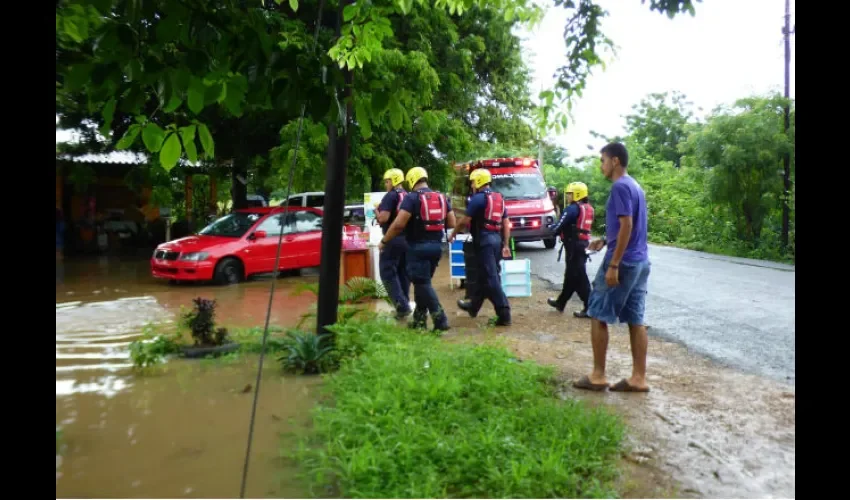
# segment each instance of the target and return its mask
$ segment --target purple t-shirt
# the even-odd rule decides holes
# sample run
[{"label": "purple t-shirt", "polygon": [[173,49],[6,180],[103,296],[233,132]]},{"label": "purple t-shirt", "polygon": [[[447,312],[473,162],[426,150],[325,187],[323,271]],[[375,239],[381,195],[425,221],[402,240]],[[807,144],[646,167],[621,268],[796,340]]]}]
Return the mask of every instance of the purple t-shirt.
[{"label": "purple t-shirt", "polygon": [[633,224],[630,238],[622,259],[626,262],[640,262],[648,259],[647,231],[647,211],[644,191],[631,176],[625,175],[613,183],[609,198],[606,207],[606,223],[607,257],[613,255],[620,226],[619,216],[632,216]]}]

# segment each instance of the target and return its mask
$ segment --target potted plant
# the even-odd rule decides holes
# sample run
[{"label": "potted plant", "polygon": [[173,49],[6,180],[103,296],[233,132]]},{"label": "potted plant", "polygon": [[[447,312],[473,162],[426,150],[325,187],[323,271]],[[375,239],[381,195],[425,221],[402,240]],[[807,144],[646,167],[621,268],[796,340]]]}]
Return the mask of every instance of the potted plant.
[{"label": "potted plant", "polygon": [[233,352],[239,348],[239,344],[232,341],[229,337],[227,329],[222,327],[216,328],[215,323],[215,310],[217,305],[215,300],[198,297],[193,299],[194,309],[186,313],[183,318],[186,325],[190,330],[193,341],[193,346],[181,346],[181,351],[184,357],[191,358],[196,358]]}]

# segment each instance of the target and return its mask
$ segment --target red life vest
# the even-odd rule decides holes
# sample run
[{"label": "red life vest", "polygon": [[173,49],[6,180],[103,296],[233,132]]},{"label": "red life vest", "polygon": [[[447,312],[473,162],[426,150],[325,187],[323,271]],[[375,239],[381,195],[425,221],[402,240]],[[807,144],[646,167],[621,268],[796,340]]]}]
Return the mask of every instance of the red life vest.
[{"label": "red life vest", "polygon": [[396,192],[398,195],[398,202],[396,207],[395,214],[392,214],[392,219],[393,217],[393,220],[400,210],[403,201],[407,193],[405,190],[401,189],[397,189]]},{"label": "red life vest", "polygon": [[486,201],[483,219],[483,229],[496,232],[501,230],[505,208],[504,200],[501,194],[493,191],[485,191]]},{"label": "red life vest", "polygon": [[577,236],[579,240],[590,241],[592,224],[594,219],[594,208],[588,203],[579,203],[579,214],[575,225]]},{"label": "red life vest", "polygon": [[399,212],[404,198],[407,194],[406,190],[400,189],[395,190],[398,196],[398,201],[395,210],[391,211],[390,216],[386,223],[382,227],[384,230],[384,235],[395,220]]},{"label": "red life vest", "polygon": [[443,194],[435,191],[418,191],[420,206],[420,211],[419,218],[425,232],[440,232],[444,231],[447,212],[447,204]]}]

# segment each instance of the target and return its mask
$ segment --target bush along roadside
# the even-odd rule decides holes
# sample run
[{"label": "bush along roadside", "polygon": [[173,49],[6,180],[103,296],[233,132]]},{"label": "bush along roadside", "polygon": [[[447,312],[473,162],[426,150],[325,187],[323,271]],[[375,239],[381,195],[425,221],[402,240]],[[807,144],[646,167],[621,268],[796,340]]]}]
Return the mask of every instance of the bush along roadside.
[{"label": "bush along roadside", "polygon": [[578,401],[560,401],[554,397],[553,368],[516,360],[506,348],[443,343],[433,335],[413,332],[386,318],[355,319],[333,327],[338,337],[333,354],[339,360],[339,370],[327,376],[328,399],[314,410],[314,428],[292,455],[301,462],[313,494],[321,497],[336,496],[347,498],[412,498],[483,497],[489,498],[616,497],[613,486],[624,430],[621,420],[604,409],[589,409]]}]

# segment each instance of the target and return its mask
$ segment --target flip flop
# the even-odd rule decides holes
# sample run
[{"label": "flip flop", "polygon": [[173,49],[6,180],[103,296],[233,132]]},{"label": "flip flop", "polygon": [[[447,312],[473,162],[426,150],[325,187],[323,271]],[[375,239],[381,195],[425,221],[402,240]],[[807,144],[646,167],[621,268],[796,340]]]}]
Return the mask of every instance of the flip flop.
[{"label": "flip flop", "polygon": [[573,387],[584,390],[595,391],[603,391],[609,388],[609,384],[595,384],[591,382],[588,376],[584,376],[577,381],[573,383]]},{"label": "flip flop", "polygon": [[644,388],[640,388],[632,386],[628,383],[627,379],[623,379],[612,386],[611,386],[609,390],[615,392],[641,392],[645,393],[650,391],[649,387]]}]

